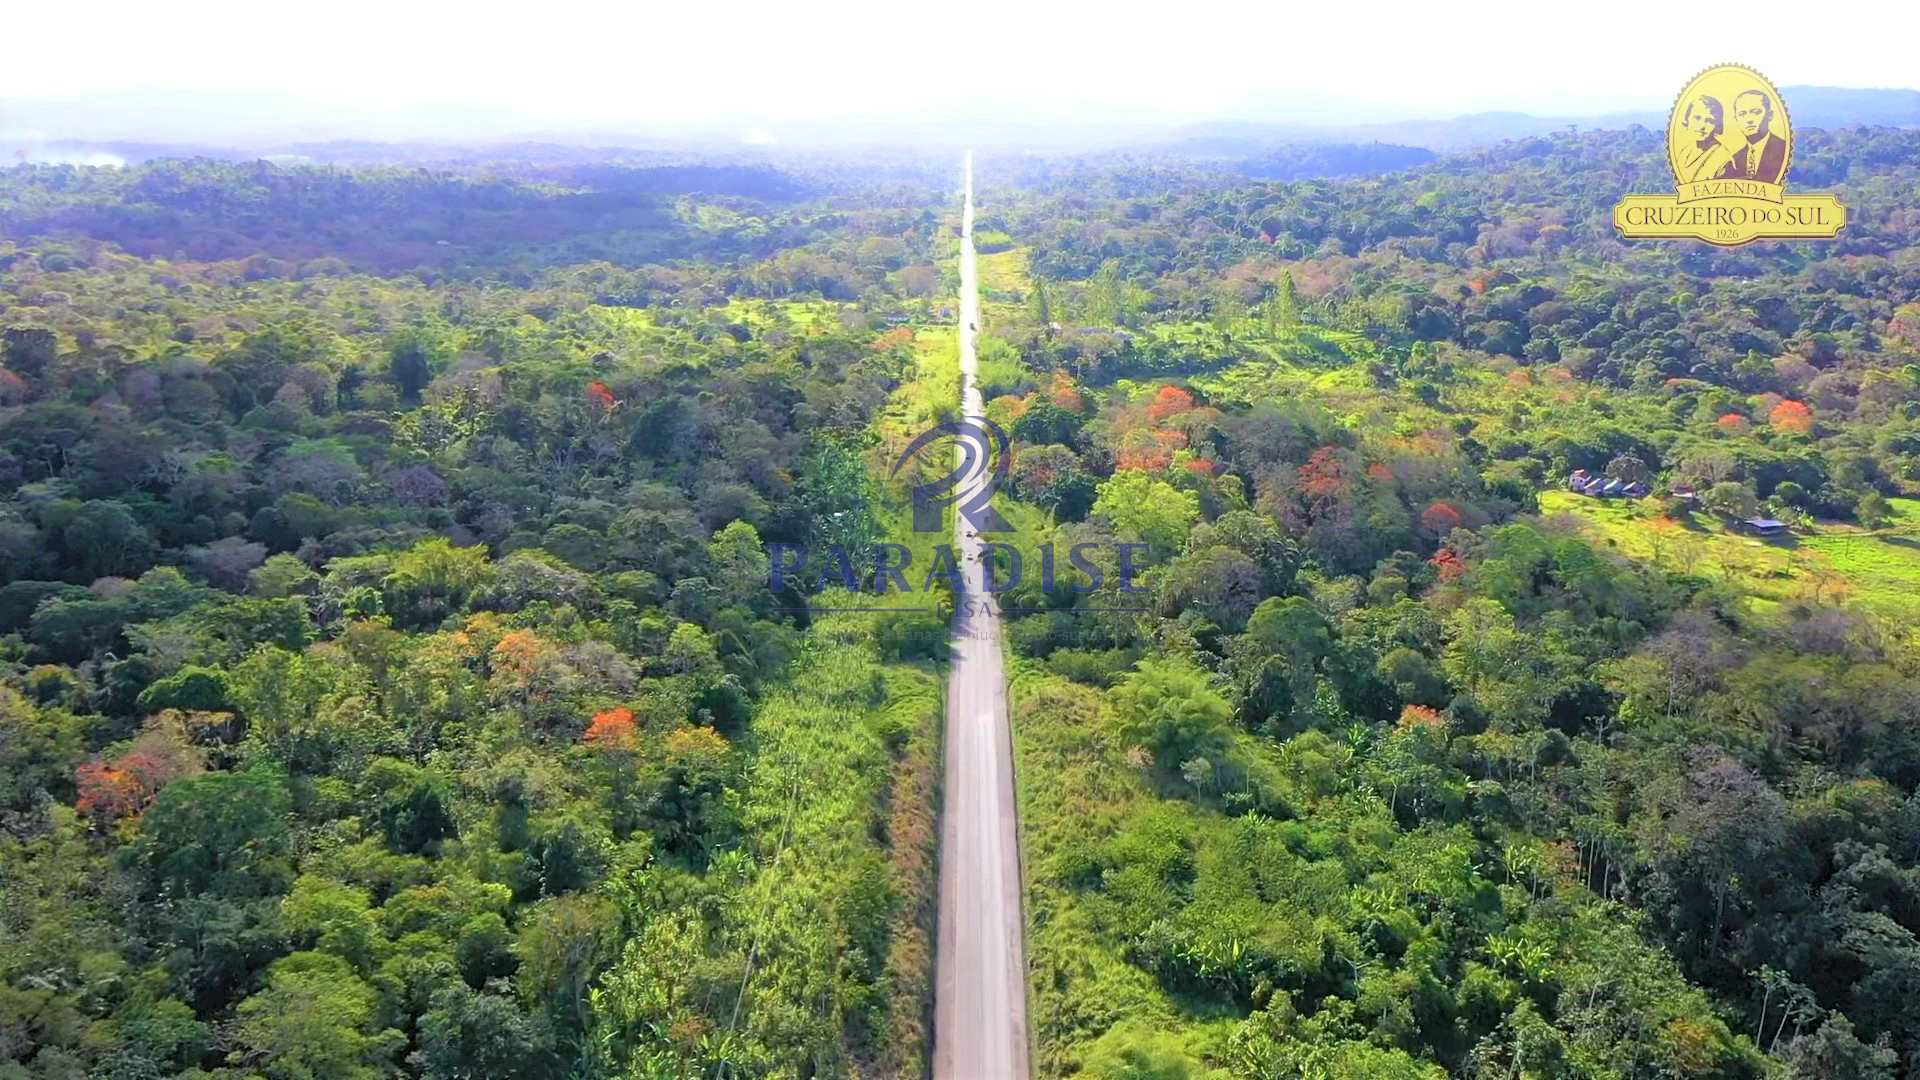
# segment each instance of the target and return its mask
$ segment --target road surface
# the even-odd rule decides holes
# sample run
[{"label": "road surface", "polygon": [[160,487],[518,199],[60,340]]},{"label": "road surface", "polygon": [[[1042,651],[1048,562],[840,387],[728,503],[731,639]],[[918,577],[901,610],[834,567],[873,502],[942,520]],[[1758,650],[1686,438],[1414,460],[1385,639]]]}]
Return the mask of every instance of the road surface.
[{"label": "road surface", "polygon": [[[934,1040],[936,1080],[1026,1080],[1029,1074],[1023,916],[1010,734],[998,611],[981,586],[980,543],[956,513],[954,545],[966,574],[966,591],[952,625],[952,658],[947,703]],[[964,413],[973,418],[985,414],[976,381],[975,327],[979,316],[973,240],[972,155],[968,153],[962,223],[959,334]],[[992,470],[980,469],[977,482],[984,483]]]}]

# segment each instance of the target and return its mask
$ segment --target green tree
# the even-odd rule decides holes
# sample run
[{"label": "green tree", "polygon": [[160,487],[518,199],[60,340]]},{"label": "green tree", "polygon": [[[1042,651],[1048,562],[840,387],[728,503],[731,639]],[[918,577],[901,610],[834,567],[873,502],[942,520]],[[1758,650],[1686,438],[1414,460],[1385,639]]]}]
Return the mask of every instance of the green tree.
[{"label": "green tree", "polygon": [[266,988],[238,1006],[229,1061],[274,1080],[375,1080],[393,1074],[396,1055],[407,1043],[401,1032],[376,1027],[377,995],[342,958],[322,953],[304,952],[292,954],[273,965]]},{"label": "green tree", "polygon": [[137,882],[142,922],[164,953],[168,970],[202,1009],[221,1007],[248,984],[254,971],[281,950],[280,897],[292,882],[287,814],[291,802],[283,782],[267,772],[239,773],[213,773],[177,781],[164,787],[140,820],[138,835],[119,855]]},{"label": "green tree", "polygon": [[364,975],[372,970],[384,945],[371,896],[366,890],[312,874],[303,874],[294,883],[292,890],[281,904],[286,929],[297,944],[346,960],[359,973]]},{"label": "green tree", "polygon": [[450,986],[437,991],[419,1022],[421,1074],[425,1080],[474,1080],[531,1075],[548,1051],[549,1034],[534,1019],[518,1009],[510,998],[476,992],[464,986]]},{"label": "green tree", "polygon": [[406,402],[415,403],[419,401],[421,393],[432,379],[441,347],[433,336],[423,329],[416,328],[399,335],[390,347],[388,368],[390,377]]},{"label": "green tree", "polygon": [[1027,313],[1044,337],[1050,340],[1053,335],[1054,313],[1049,291],[1043,279],[1030,274],[1030,287],[1027,299]]},{"label": "green tree", "polygon": [[709,558],[713,566],[713,579],[733,602],[751,606],[767,597],[771,563],[755,527],[744,521],[734,521],[719,531],[708,545]]},{"label": "green tree", "polygon": [[140,875],[151,895],[166,897],[213,895],[232,898],[275,897],[290,884],[287,814],[290,799],[283,783],[268,772],[216,773],[180,780],[164,788],[141,820],[139,836],[125,851],[126,862]]},{"label": "green tree", "polygon": [[1740,519],[1754,516],[1759,510],[1758,500],[1747,485],[1736,481],[1724,481],[1715,484],[1702,495],[1702,501],[1709,510],[1728,518]]},{"label": "green tree", "polygon": [[140,694],[138,702],[141,709],[149,713],[169,709],[193,711],[222,711],[230,708],[231,693],[226,675],[221,670],[190,665],[171,675],[152,684]]},{"label": "green tree", "polygon": [[311,591],[318,578],[304,562],[291,554],[279,553],[268,557],[263,564],[249,573],[249,587],[255,595],[267,598],[286,598],[305,594]]},{"label": "green tree", "polygon": [[838,439],[822,438],[804,464],[800,485],[800,502],[810,520],[810,543],[821,551],[837,545],[857,559],[859,553],[869,550],[882,534],[872,511],[878,504],[878,492],[859,452]]},{"label": "green tree", "polygon": [[433,627],[449,616],[463,611],[469,598],[492,581],[493,570],[484,546],[457,547],[442,538],[424,542],[392,558],[392,570],[381,582],[385,608],[399,627]]},{"label": "green tree", "polygon": [[1116,473],[1100,485],[1092,512],[1110,522],[1122,540],[1144,542],[1159,556],[1164,557],[1180,549],[1200,512],[1198,497],[1192,492],[1183,490],[1143,472],[1129,470]]},{"label": "green tree", "polygon": [[1206,673],[1184,659],[1144,660],[1110,692],[1120,737],[1150,749],[1161,766],[1173,769],[1195,758],[1217,756],[1229,747],[1231,734],[1231,707],[1211,685]]},{"label": "green tree", "polygon": [[11,688],[0,686],[0,808],[10,811],[24,811],[45,795],[60,797],[71,794],[73,771],[85,751],[83,722],[63,712],[37,709],[29,700]]},{"label": "green tree", "polygon": [[1898,1075],[1899,1055],[1890,1047],[1883,1044],[1870,1045],[1858,1039],[1852,1024],[1844,1014],[1832,1016],[1815,1031],[1792,1042],[1786,1052],[1791,1076],[1796,1080],[1824,1080],[1841,1077],[1851,1080],[1893,1080]]},{"label": "green tree", "polygon": [[1309,600],[1296,597],[1269,597],[1256,607],[1247,622],[1246,636],[1265,653],[1285,660],[1294,724],[1304,723],[1310,715],[1315,697],[1314,689],[1320,661],[1331,653],[1333,646],[1333,629]]},{"label": "green tree", "polygon": [[81,505],[61,530],[62,542],[69,558],[80,574],[89,579],[108,576],[134,576],[152,564],[156,547],[148,532],[124,503],[108,500],[94,500]]},{"label": "green tree", "polygon": [[57,338],[53,331],[42,327],[10,326],[0,333],[0,362],[7,370],[29,379],[40,379],[56,359],[58,347]]},{"label": "green tree", "polygon": [[1284,271],[1266,306],[1266,319],[1268,332],[1291,330],[1298,327],[1301,321],[1298,303],[1297,289],[1290,270]]},{"label": "green tree", "polygon": [[1890,503],[1877,491],[1869,490],[1862,493],[1856,501],[1854,509],[1856,519],[1869,528],[1883,528],[1892,517],[1892,509]]}]

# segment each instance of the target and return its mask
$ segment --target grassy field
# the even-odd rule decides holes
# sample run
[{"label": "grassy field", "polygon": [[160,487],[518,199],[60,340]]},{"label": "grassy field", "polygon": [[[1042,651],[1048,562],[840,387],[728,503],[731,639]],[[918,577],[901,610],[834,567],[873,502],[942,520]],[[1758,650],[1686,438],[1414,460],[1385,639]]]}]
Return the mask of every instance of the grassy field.
[{"label": "grassy field", "polygon": [[1022,301],[1028,288],[1029,253],[1027,248],[1015,247],[1004,251],[977,255],[977,267],[983,303],[996,301],[1014,303]]},{"label": "grassy field", "polygon": [[1542,514],[1566,514],[1579,519],[1592,537],[1622,554],[1684,572],[1716,578],[1739,587],[1764,607],[1799,598],[1858,602],[1884,615],[1911,616],[1920,592],[1920,538],[1912,534],[1920,516],[1920,500],[1895,500],[1896,525],[1876,531],[1835,523],[1821,523],[1795,536],[1765,541],[1730,530],[1706,513],[1696,514],[1690,524],[1666,518],[1653,503],[1594,499],[1554,490],[1540,496]]},{"label": "grassy field", "polygon": [[899,440],[901,446],[929,426],[957,416],[961,381],[958,358],[957,327],[944,325],[917,326],[913,346],[913,366],[909,378],[894,393],[879,422],[883,436],[890,440]]},{"label": "grassy field", "polygon": [[788,325],[799,331],[804,332],[828,320],[836,319],[849,305],[832,301],[763,300],[734,298],[720,311],[728,318],[759,329]]},{"label": "grassy field", "polygon": [[[591,304],[581,317],[589,336],[612,347],[611,351],[629,358],[702,355],[703,349],[690,346],[690,331],[669,321],[665,324],[649,309]],[[759,336],[804,336],[834,327],[851,305],[832,301],[746,300],[737,298],[713,312],[726,320],[749,326]]]}]

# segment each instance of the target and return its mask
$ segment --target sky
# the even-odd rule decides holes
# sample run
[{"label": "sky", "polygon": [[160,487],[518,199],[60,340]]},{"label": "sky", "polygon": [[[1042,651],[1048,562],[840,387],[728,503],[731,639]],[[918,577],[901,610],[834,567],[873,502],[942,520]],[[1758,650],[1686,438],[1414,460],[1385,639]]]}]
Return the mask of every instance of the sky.
[{"label": "sky", "polygon": [[341,0],[320,4],[96,2],[17,4],[0,19],[9,46],[0,57],[0,136],[178,139],[199,132],[253,136],[404,137],[725,131],[756,142],[803,124],[998,121],[1131,126],[1232,119],[1314,123],[1434,118],[1498,109],[1567,117],[1666,107],[1693,73],[1718,61],[1745,62],[1781,85],[1920,87],[1920,5],[1850,0],[1580,3],[1283,4],[1185,0],[1157,5],[1049,5],[1039,0],[967,0],[963,4],[644,2],[590,4],[569,0],[503,5]]}]

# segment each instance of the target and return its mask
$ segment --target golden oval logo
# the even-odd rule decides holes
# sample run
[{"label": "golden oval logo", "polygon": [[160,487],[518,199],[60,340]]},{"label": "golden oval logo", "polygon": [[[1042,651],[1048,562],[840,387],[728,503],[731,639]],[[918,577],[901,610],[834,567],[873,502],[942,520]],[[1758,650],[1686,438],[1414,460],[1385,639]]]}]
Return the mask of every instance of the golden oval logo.
[{"label": "golden oval logo", "polygon": [[1759,239],[1832,239],[1845,224],[1845,207],[1831,194],[1787,195],[1785,188],[1793,154],[1793,134],[1787,104],[1772,83],[1755,70],[1733,63],[1707,68],[1688,83],[1675,102],[1667,130],[1668,159],[1676,182],[1675,195],[1628,195],[1615,207],[1614,224],[1624,238],[1691,238],[1723,246],[1737,246]]}]

